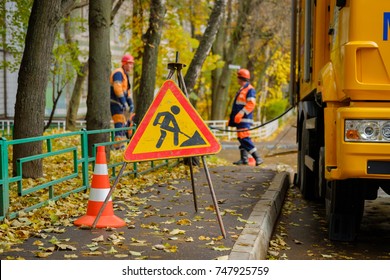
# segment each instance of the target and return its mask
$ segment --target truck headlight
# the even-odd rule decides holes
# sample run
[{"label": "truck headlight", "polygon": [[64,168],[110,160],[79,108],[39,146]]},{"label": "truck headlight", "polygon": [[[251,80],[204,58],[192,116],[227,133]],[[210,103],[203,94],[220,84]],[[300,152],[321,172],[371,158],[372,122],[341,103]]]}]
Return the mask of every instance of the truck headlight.
[{"label": "truck headlight", "polygon": [[345,141],[350,142],[390,142],[390,121],[386,120],[345,120],[345,127],[344,129]]},{"label": "truck headlight", "polygon": [[390,141],[390,120],[389,122],[385,122],[382,126],[381,131],[382,134],[384,139],[388,141]]}]

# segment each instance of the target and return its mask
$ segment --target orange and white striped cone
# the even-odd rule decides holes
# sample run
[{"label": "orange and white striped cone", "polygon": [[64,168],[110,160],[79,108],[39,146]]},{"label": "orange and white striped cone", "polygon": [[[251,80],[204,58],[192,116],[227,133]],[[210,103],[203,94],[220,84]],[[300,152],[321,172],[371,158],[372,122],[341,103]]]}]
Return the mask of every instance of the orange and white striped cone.
[{"label": "orange and white striped cone", "polygon": [[[99,146],[97,149],[96,161],[95,164],[90,191],[90,195],[87,207],[87,214],[77,219],[74,223],[77,226],[92,226],[107,196],[110,191],[110,184],[108,174],[108,170],[106,162],[106,157],[105,150],[104,146]],[[95,227],[98,228],[104,228],[109,227],[118,228],[126,225],[126,222],[120,218],[114,215],[114,214],[111,196],[110,198],[101,214],[101,215]]]}]

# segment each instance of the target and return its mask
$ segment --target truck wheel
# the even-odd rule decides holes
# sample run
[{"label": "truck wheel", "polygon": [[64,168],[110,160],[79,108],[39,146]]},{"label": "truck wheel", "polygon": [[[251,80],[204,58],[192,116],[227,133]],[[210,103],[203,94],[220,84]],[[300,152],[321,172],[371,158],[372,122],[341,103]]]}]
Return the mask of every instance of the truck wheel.
[{"label": "truck wheel", "polygon": [[299,177],[299,187],[301,192],[304,199],[309,199],[309,200],[314,198],[314,186],[315,181],[314,174],[305,164],[305,156],[310,154],[310,135],[309,130],[305,129],[306,125],[305,124],[306,120],[305,120],[302,127],[301,132],[301,148],[299,151],[298,161],[299,171],[298,179]]},{"label": "truck wheel", "polygon": [[328,225],[329,239],[335,241],[351,241],[355,240],[359,230],[364,210],[364,199],[362,190],[360,189],[358,185],[353,185],[347,180],[340,181],[332,181],[327,188],[326,198],[325,203]]}]

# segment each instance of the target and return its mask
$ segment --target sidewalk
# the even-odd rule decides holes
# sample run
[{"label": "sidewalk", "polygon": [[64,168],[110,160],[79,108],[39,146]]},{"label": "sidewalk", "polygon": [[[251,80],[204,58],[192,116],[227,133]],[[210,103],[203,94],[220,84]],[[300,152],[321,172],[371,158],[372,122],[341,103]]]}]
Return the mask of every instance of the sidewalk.
[{"label": "sidewalk", "polygon": [[[294,128],[288,126],[271,142],[259,143],[259,152],[264,158],[264,164],[260,166],[209,166],[213,186],[222,218],[223,225],[227,235],[224,239],[215,213],[210,191],[203,168],[199,168],[194,174],[198,211],[195,211],[190,176],[185,181],[172,178],[171,182],[161,183],[157,182],[146,191],[138,195],[136,200],[113,200],[115,214],[127,222],[126,227],[115,229],[82,229],[71,224],[65,227],[61,226],[56,232],[42,232],[30,237],[27,241],[0,254],[0,259],[15,258],[56,260],[69,259],[85,260],[136,259],[166,260],[259,259],[265,259],[272,230],[282,205],[285,193],[290,183],[294,167],[290,165],[296,161]],[[217,156],[229,161],[232,156],[236,160],[239,154],[236,143],[222,143],[223,149]]]},{"label": "sidewalk", "polygon": [[[270,185],[255,206],[248,220],[257,222],[254,224],[247,224],[235,244],[229,256],[229,259],[243,260],[254,259],[265,259],[271,235],[272,235],[273,227],[281,210],[285,194],[294,177],[296,170],[297,145],[295,140],[296,138],[296,129],[292,119],[291,122],[282,129],[273,140],[256,143],[259,153],[263,158],[264,162],[260,167],[264,170],[271,170],[275,172],[275,176]],[[223,149],[219,156],[231,162],[236,161],[239,157],[238,143],[222,142]]]}]

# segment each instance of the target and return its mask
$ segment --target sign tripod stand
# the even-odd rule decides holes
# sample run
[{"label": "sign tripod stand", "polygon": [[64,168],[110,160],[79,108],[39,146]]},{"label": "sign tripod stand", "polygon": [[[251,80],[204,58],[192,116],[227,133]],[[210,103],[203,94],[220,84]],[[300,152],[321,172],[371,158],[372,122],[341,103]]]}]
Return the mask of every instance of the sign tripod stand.
[{"label": "sign tripod stand", "polygon": [[[207,164],[205,160],[204,155],[201,155],[203,165],[210,191],[217,217],[218,222],[222,233],[223,237],[226,238],[226,234],[221,216],[219,209],[218,204],[211,179],[210,173]],[[181,69],[186,65],[177,62],[178,60],[178,54],[176,54],[176,62],[167,64],[170,71],[168,75],[167,80],[171,79],[176,71],[178,83],[180,89],[185,95],[188,100],[188,95],[186,87],[181,73]],[[128,163],[125,161],[122,166],[109,192],[92,225],[92,228],[95,228],[98,221],[103,211],[111,197],[114,190],[125,170]],[[194,157],[189,157],[189,164],[194,203],[195,211],[198,211],[196,194],[194,181],[193,166],[193,161]]]},{"label": "sign tripod stand", "polygon": [[[226,234],[223,223],[220,213],[219,209],[218,204],[211,179],[210,173],[205,159],[203,154],[201,157],[205,172],[210,191],[217,217],[218,221],[223,237],[226,238]],[[169,63],[168,68],[170,71],[168,75],[167,79],[171,79],[175,72],[177,72],[177,78],[179,87],[183,92],[186,96],[188,98],[187,90],[181,73],[181,69],[186,66],[185,65],[177,62],[175,63]],[[193,170],[193,160],[192,156],[189,161],[189,166],[190,170],[191,180],[193,195],[195,209],[196,213],[198,210],[197,205],[197,201],[195,188]],[[176,53],[176,61],[178,61],[178,56]]]}]

